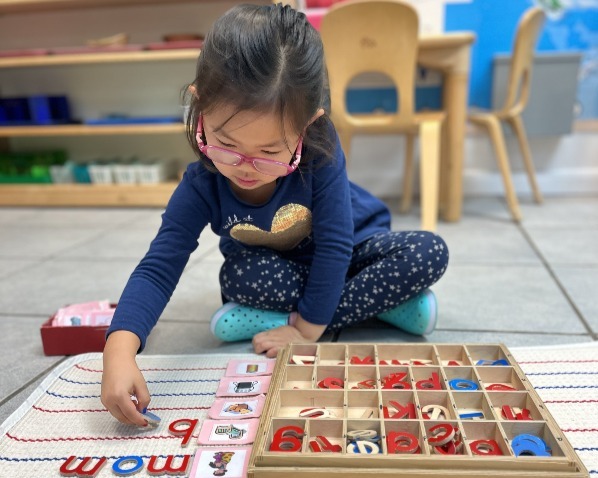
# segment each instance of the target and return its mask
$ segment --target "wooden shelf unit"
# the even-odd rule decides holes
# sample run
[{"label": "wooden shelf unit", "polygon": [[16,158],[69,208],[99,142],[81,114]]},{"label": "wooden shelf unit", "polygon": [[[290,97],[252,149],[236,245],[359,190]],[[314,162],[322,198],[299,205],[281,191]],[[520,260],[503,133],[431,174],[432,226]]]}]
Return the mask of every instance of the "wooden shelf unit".
[{"label": "wooden shelf unit", "polygon": [[177,184],[175,181],[166,183],[141,185],[97,184],[6,184],[0,185],[0,206],[23,206],[36,207],[45,206],[52,207],[69,206],[92,207],[165,207]]},{"label": "wooden shelf unit", "polygon": [[[0,184],[0,206],[46,206],[50,207],[67,206],[110,206],[131,207],[136,206],[165,207],[177,183],[169,182],[158,184],[124,185],[116,184],[111,185],[93,184]],[[0,127],[0,138],[5,137],[73,136],[85,135],[170,134],[184,132],[184,124],[166,124],[162,125],[121,125],[99,126],[75,125]]]},{"label": "wooden shelf unit", "polygon": [[10,13],[36,13],[44,11],[65,10],[93,8],[97,8],[142,5],[151,5],[169,3],[189,3],[208,2],[211,0],[171,0],[168,3],[163,0],[0,0],[0,15]]},{"label": "wooden shelf unit", "polygon": [[68,54],[14,57],[0,58],[0,68],[14,68],[74,65],[112,63],[147,62],[160,61],[177,61],[181,60],[185,61],[196,60],[201,50],[193,49],[181,49],[176,50],[136,51],[114,52],[104,52],[77,54]]},{"label": "wooden shelf unit", "polygon": [[[118,207],[133,206],[162,207],[166,205],[177,183],[173,181],[168,183],[135,185],[103,184],[0,184],[0,206],[113,206]],[[0,69],[8,69],[73,66],[80,65],[146,62],[195,61],[199,53],[198,49],[106,52],[0,58]],[[79,124],[39,126],[0,126],[0,146],[7,147],[9,138],[100,136],[123,135],[184,135],[185,127],[182,123],[166,124],[83,125]],[[114,8],[127,6],[156,5],[172,3],[206,3],[214,0],[172,0],[168,2],[164,0],[0,0],[0,15],[15,14],[30,14],[53,11],[98,8]]]},{"label": "wooden shelf unit", "polygon": [[141,124],[135,125],[131,124],[123,125],[60,125],[38,126],[0,126],[0,138],[19,137],[69,136],[104,135],[123,135],[164,134],[182,134],[185,130],[184,124],[180,123],[174,123],[170,124]]}]

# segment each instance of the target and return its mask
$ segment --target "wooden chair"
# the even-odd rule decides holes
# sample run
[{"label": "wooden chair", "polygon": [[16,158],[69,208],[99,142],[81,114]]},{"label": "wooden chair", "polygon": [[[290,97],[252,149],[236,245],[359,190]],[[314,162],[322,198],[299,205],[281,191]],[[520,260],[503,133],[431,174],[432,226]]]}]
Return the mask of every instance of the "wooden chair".
[{"label": "wooden chair", "polygon": [[[422,229],[435,230],[437,224],[441,129],[444,113],[416,114],[414,110],[415,80],[418,39],[418,17],[416,11],[410,6],[395,0],[350,0],[333,6],[323,17],[320,31],[323,41],[330,85],[331,105],[331,117],[338,131],[345,154],[349,159],[352,138],[356,133],[369,134],[407,134],[406,148],[408,157],[412,156],[414,136],[419,134],[421,148],[421,195]],[[398,92],[398,112],[389,114],[350,114],[347,110],[345,99],[346,92],[351,80],[360,74],[369,72],[381,73],[393,80]],[[411,181],[404,181],[404,188],[411,189]],[[405,178],[411,178],[411,171],[406,171]]]},{"label": "wooden chair", "polygon": [[517,221],[521,220],[521,213],[512,180],[508,156],[501,124],[502,120],[509,124],[517,137],[523,160],[535,201],[540,204],[543,199],[537,184],[530,150],[521,115],[525,108],[529,99],[534,49],[546,16],[540,7],[532,7],[523,14],[519,23],[515,38],[509,76],[509,80],[505,102],[501,109],[489,112],[476,112],[469,115],[470,121],[485,128],[489,133],[497,160],[503,178],[507,203],[513,218]]}]

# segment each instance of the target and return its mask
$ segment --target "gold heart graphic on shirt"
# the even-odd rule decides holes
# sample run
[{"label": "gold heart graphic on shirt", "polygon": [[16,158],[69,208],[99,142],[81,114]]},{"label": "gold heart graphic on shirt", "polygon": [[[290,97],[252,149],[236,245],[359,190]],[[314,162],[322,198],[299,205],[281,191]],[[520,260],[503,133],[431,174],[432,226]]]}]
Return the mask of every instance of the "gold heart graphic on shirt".
[{"label": "gold heart graphic on shirt", "polygon": [[266,231],[251,224],[244,223],[235,225],[230,232],[231,237],[245,244],[253,246],[264,246],[275,250],[282,251],[290,250],[311,234],[312,226],[312,215],[310,210],[303,206],[298,204],[289,204],[280,208],[276,213],[273,219],[270,231]]}]

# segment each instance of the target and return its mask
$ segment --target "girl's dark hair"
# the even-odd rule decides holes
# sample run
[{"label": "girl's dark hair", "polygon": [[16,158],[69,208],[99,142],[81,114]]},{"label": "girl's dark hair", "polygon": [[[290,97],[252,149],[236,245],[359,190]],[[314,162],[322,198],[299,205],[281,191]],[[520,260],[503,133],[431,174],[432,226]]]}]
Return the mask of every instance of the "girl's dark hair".
[{"label": "girl's dark hair", "polygon": [[[233,106],[236,112],[247,110],[259,112],[275,112],[280,114],[281,126],[287,119],[298,134],[302,133],[319,108],[328,108],[328,86],[322,42],[319,35],[307,20],[305,15],[287,6],[277,4],[268,6],[240,5],[232,8],[216,21],[206,38],[197,63],[196,78],[188,89],[186,102],[189,106],[186,128],[187,138],[192,148],[209,169],[214,170],[212,164],[199,151],[195,136],[200,112],[207,113],[224,104]],[[304,152],[300,166],[304,166],[318,154],[331,157],[334,144],[331,135],[332,128],[326,112],[306,129],[304,136]]]}]

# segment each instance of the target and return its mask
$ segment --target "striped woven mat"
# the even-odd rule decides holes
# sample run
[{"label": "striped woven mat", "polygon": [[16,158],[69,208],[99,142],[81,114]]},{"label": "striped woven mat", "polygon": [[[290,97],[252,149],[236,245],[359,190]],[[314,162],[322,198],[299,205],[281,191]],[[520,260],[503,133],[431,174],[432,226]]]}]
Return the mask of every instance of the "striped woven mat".
[{"label": "striped woven mat", "polygon": [[598,476],[598,341],[593,343],[557,346],[548,346],[510,349],[524,372],[578,454],[591,476]]},{"label": "striped woven mat", "polygon": [[[195,430],[194,437],[186,448],[181,448],[181,438],[169,434],[166,427],[142,432],[120,424],[110,416],[100,403],[101,354],[86,354],[70,358],[55,369],[17,411],[0,426],[0,478],[60,477],[59,467],[71,456],[107,457],[109,465],[124,456],[135,455],[148,461],[153,454],[164,459],[170,454],[183,460],[184,455],[193,454],[197,447],[196,439],[199,429]],[[598,343],[576,345],[511,349],[515,357],[590,472],[590,476],[598,476]],[[217,388],[231,358],[248,359],[255,355],[213,355],[139,356],[138,363],[146,379],[152,396],[151,411],[160,416],[165,424],[184,418],[204,419],[214,400]],[[104,466],[97,477],[114,477],[111,466]],[[143,469],[137,476],[148,476]]]}]

